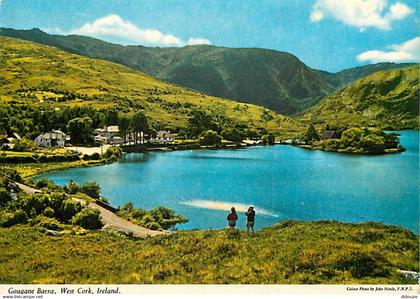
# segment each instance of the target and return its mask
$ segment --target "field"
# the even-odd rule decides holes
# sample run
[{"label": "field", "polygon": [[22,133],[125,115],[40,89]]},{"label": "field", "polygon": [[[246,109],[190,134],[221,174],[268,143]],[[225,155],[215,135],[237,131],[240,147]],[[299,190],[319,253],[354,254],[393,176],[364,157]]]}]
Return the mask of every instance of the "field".
[{"label": "field", "polygon": [[260,230],[253,236],[248,237],[244,231],[215,230],[187,231],[142,240],[119,236],[100,231],[91,231],[84,235],[47,236],[33,227],[27,226],[16,226],[6,229],[0,229],[0,283],[143,283],[147,284],[186,283],[198,284],[202,283],[265,284],[395,284],[416,283],[400,275],[397,270],[409,270],[418,272],[419,246],[419,237],[402,228],[372,223],[358,224],[345,224],[331,221],[309,222],[284,221],[272,227]]}]

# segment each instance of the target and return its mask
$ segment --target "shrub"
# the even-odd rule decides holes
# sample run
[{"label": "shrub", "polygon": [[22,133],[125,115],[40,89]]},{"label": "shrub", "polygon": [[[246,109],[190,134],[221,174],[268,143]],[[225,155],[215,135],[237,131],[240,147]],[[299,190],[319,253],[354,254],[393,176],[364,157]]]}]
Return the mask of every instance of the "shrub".
[{"label": "shrub", "polygon": [[55,214],[53,209],[51,207],[47,207],[44,211],[43,214],[44,216],[52,218],[53,216],[54,218],[54,214]]},{"label": "shrub", "polygon": [[46,207],[50,206],[50,195],[46,194],[39,193],[37,194],[28,195],[25,199],[23,203],[25,210],[29,215],[34,216],[41,214],[42,214]]},{"label": "shrub", "polygon": [[82,211],[82,207],[81,203],[72,199],[66,199],[62,204],[62,217],[64,221],[69,221],[74,216],[81,211]]},{"label": "shrub", "polygon": [[12,199],[9,192],[8,191],[4,189],[0,189],[0,206],[4,206]]},{"label": "shrub", "polygon": [[199,141],[201,145],[217,145],[221,143],[222,137],[212,130],[208,130],[201,134],[200,139]]},{"label": "shrub", "polygon": [[357,251],[353,251],[348,255],[344,256],[335,266],[340,270],[346,270],[350,271],[351,275],[356,278],[371,277],[378,277],[385,276],[389,275],[389,269],[383,257],[377,254],[361,252]]},{"label": "shrub", "polygon": [[79,192],[79,187],[77,183],[71,180],[64,188],[65,192],[69,194],[75,194]]},{"label": "shrub", "polygon": [[33,141],[26,138],[22,138],[21,140],[17,140],[15,143],[13,148],[14,150],[19,152],[30,151],[36,148],[36,144]]},{"label": "shrub", "polygon": [[114,155],[113,155],[109,157],[108,160],[110,162],[114,162],[118,160],[118,158]]},{"label": "shrub", "polygon": [[188,222],[188,219],[180,215],[175,214],[175,211],[172,210],[168,208],[162,206],[157,208],[153,209],[149,212],[150,214],[157,223],[165,230],[175,226],[177,224],[179,224]]},{"label": "shrub", "polygon": [[275,136],[272,134],[265,134],[267,135],[263,135],[261,140],[264,145],[274,145],[275,141]]},{"label": "shrub", "polygon": [[0,227],[9,227],[13,225],[12,222],[12,221],[14,214],[10,212],[8,212],[0,211]]},{"label": "shrub", "polygon": [[143,216],[140,223],[138,223],[142,226],[146,227],[150,224],[149,223],[157,222],[156,221],[153,217],[152,215],[148,214],[147,214]]},{"label": "shrub", "polygon": [[87,182],[81,186],[79,191],[95,199],[99,199],[100,197],[100,192],[101,188],[100,187],[97,183],[93,182]]},{"label": "shrub", "polygon": [[0,226],[5,227],[10,227],[17,224],[22,224],[26,223],[28,219],[28,215],[23,210],[19,209],[14,212],[15,213],[9,212],[4,212],[0,214]]},{"label": "shrub", "polygon": [[240,142],[244,139],[245,135],[244,132],[243,132],[236,128],[230,128],[222,131],[221,134],[224,139],[235,142]]},{"label": "shrub", "polygon": [[149,222],[144,225],[144,226],[149,229],[154,230],[162,230],[162,228],[160,224],[156,222]]},{"label": "shrub", "polygon": [[69,197],[64,193],[56,192],[54,192],[50,194],[50,200],[49,207],[51,207],[54,211],[56,217],[61,217],[63,213],[62,212],[62,206],[63,202]]},{"label": "shrub", "polygon": [[35,186],[35,187],[39,189],[46,188],[57,190],[61,190],[62,188],[54,183],[54,182],[46,178],[41,178],[40,180],[36,181]]},{"label": "shrub", "polygon": [[109,159],[110,158],[113,156],[116,156],[114,157],[118,158],[122,156],[122,151],[120,147],[114,146],[112,146],[108,148],[105,153],[104,156]]},{"label": "shrub", "polygon": [[363,148],[367,151],[373,153],[380,153],[384,151],[386,147],[385,142],[385,137],[377,135],[371,134],[368,135],[363,137],[362,137],[360,142]]},{"label": "shrub", "polygon": [[53,230],[62,230],[65,228],[64,227],[57,219],[44,216],[40,216],[42,215],[38,216],[31,222],[32,225],[36,225],[43,228]]},{"label": "shrub", "polygon": [[90,160],[100,160],[101,158],[100,154],[98,153],[94,153],[89,156],[90,158]]},{"label": "shrub", "polygon": [[76,224],[86,229],[100,229],[103,225],[100,218],[100,214],[99,210],[90,208],[85,208],[74,216],[73,215],[72,222],[74,224]]},{"label": "shrub", "polygon": [[314,126],[311,124],[307,129],[305,133],[303,134],[302,139],[306,144],[310,144],[314,141],[318,141],[320,138]]},{"label": "shrub", "polygon": [[18,172],[14,169],[13,170],[7,171],[5,172],[5,176],[9,179],[13,181],[20,182],[22,182],[22,178]]}]

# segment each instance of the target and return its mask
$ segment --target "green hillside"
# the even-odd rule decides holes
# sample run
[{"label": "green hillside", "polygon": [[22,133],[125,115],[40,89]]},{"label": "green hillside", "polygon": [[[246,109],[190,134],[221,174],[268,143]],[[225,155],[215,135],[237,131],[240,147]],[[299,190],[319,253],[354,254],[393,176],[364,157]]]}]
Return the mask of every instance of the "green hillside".
[{"label": "green hillside", "polygon": [[376,126],[385,129],[398,129],[419,128],[419,68],[418,65],[406,68],[387,71],[380,71],[361,79],[324,99],[319,103],[300,116],[301,120],[318,124],[322,123],[337,124],[344,124],[358,126]]},{"label": "green hillside", "polygon": [[300,124],[292,119],[277,114],[262,107],[249,104],[243,104],[232,101],[209,96],[199,92],[183,88],[157,80],[150,76],[123,66],[101,60],[93,59],[67,53],[52,47],[11,38],[0,37],[0,108],[12,105],[16,107],[20,105],[27,107],[22,110],[35,108],[40,111],[70,107],[85,107],[108,110],[114,109],[123,113],[132,113],[136,111],[144,111],[154,128],[168,128],[176,131],[186,126],[193,110],[202,110],[216,118],[223,120],[227,125],[254,128],[262,127],[272,132],[285,135],[292,135],[300,130]]},{"label": "green hillside", "polygon": [[5,28],[0,28],[0,35],[24,39],[57,47],[69,52],[90,57],[102,59],[121,64],[146,73],[160,79],[186,87],[198,90],[210,95],[232,99],[238,101],[260,105],[283,114],[292,114],[300,112],[310,107],[335,90],[355,80],[379,70],[389,69],[402,66],[397,64],[379,64],[350,69],[335,74],[311,69],[294,56],[288,53],[258,48],[240,49],[210,46],[190,46],[178,48],[157,48],[138,46],[123,46],[88,37],[72,35],[67,36],[53,35],[48,34],[38,29],[26,30],[17,30]]},{"label": "green hillside", "polygon": [[399,63],[386,62],[382,63],[379,63],[367,65],[346,69],[336,73],[327,73],[326,76],[327,80],[337,89],[340,89],[353,82],[376,72],[381,71],[403,68],[413,66],[416,64],[412,63]]},{"label": "green hillside", "polygon": [[417,283],[399,274],[397,270],[418,271],[419,245],[418,236],[403,228],[372,223],[360,224],[345,224],[333,221],[306,222],[284,221],[272,227],[262,229],[249,238],[244,231],[208,230],[176,232],[165,236],[142,240],[138,240],[111,234],[101,231],[90,231],[85,235],[73,235],[49,236],[34,227],[19,225],[8,228],[0,228],[0,283],[111,283],[198,284],[202,283],[233,284],[393,284]]}]

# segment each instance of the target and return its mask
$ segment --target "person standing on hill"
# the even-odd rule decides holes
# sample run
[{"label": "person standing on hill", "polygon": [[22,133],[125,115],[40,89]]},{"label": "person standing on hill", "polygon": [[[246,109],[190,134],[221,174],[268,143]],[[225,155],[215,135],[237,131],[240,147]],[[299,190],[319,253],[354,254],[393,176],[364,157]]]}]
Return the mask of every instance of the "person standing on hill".
[{"label": "person standing on hill", "polygon": [[254,226],[255,214],[254,207],[252,206],[250,206],[245,214],[247,217],[247,222],[246,227],[247,225],[247,230],[248,236],[250,233],[250,228],[252,232],[253,235],[254,233]]},{"label": "person standing on hill", "polygon": [[236,213],[236,211],[234,207],[231,208],[231,213],[227,216],[228,224],[231,229],[234,229],[236,225],[236,220],[237,222],[238,217]]}]

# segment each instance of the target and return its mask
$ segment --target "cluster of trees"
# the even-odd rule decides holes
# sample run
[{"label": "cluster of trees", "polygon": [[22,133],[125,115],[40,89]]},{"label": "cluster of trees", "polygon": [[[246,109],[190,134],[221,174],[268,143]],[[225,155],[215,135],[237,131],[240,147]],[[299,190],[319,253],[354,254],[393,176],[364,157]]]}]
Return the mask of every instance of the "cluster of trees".
[{"label": "cluster of trees", "polygon": [[79,202],[72,199],[66,194],[62,192],[39,193],[27,195],[23,194],[19,194],[18,199],[14,201],[8,192],[1,192],[0,197],[0,205],[1,209],[0,216],[0,226],[5,227],[9,227],[18,224],[28,223],[48,229],[59,230],[63,230],[66,224],[75,224],[87,229],[98,229],[102,227],[102,223],[98,211],[85,207]]},{"label": "cluster of trees", "polygon": [[0,107],[0,131],[15,132],[30,139],[34,139],[38,135],[43,132],[48,132],[54,129],[59,129],[67,133],[67,125],[72,119],[88,117],[92,122],[92,127],[100,127],[110,122],[113,118],[116,111],[114,110],[105,110],[88,107],[79,107],[56,109],[48,108],[40,106],[35,106],[23,104],[18,104],[14,105],[9,105]]},{"label": "cluster of trees", "polygon": [[[147,116],[142,112],[137,112],[133,114],[123,113],[117,109],[97,109],[89,107],[78,107],[55,109],[20,104],[0,107],[0,131],[15,132],[32,140],[42,132],[48,132],[55,128],[71,135],[71,143],[75,145],[90,145],[94,144],[93,135],[94,128],[113,125],[119,125],[120,135],[124,141],[129,141],[138,144],[140,140],[140,131],[153,136],[156,131],[150,126]],[[199,109],[193,109],[186,128],[179,130],[179,135],[192,139],[207,139],[206,135],[212,135],[210,131],[214,132],[223,139],[238,143],[247,138],[257,140],[268,134],[267,130],[263,128],[254,129],[242,124],[238,123],[226,116],[225,111],[213,111],[209,113]],[[271,136],[265,136],[266,143],[270,144]],[[213,138],[214,142],[220,138]],[[127,136],[131,140],[126,140]]]},{"label": "cluster of trees", "polygon": [[334,131],[334,138],[329,138],[322,140],[319,133],[313,125],[310,125],[302,137],[302,139],[306,144],[311,146],[315,149],[321,149],[331,151],[339,151],[357,153],[364,153],[379,154],[391,149],[399,151],[405,150],[400,146],[397,134],[393,133],[386,133],[382,130],[377,128],[370,128],[368,127],[364,128],[343,126],[339,127],[327,125],[324,130]]},{"label": "cluster of trees", "polygon": [[149,133],[150,129],[148,120],[144,113],[140,112],[133,114],[125,114],[120,112],[116,109],[97,109],[89,107],[78,107],[57,109],[51,109],[43,107],[35,107],[28,105],[23,104],[19,105],[14,105],[4,106],[0,108],[0,131],[4,131],[9,133],[15,132],[31,140],[43,132],[48,132],[54,129],[59,129],[71,135],[71,142],[74,144],[93,144],[93,129],[107,125],[119,125],[121,135],[124,139],[131,132],[135,143],[139,141],[138,137],[140,132],[144,132]]},{"label": "cluster of trees", "polygon": [[189,220],[183,216],[176,214],[175,211],[165,207],[158,207],[148,211],[134,207],[133,203],[128,203],[119,209],[117,214],[122,217],[139,225],[153,230],[167,230],[173,228],[178,224],[185,223]]},{"label": "cluster of trees", "polygon": [[210,114],[204,111],[196,109],[197,110],[193,110],[192,114],[188,121],[188,125],[186,129],[180,131],[180,135],[183,135],[188,138],[198,138],[201,145],[213,145],[220,144],[222,139],[238,143],[247,138],[254,140],[262,139],[264,144],[274,144],[274,136],[268,133],[266,129],[261,127],[256,129],[250,128],[245,125],[237,123],[230,119],[222,112]]}]

